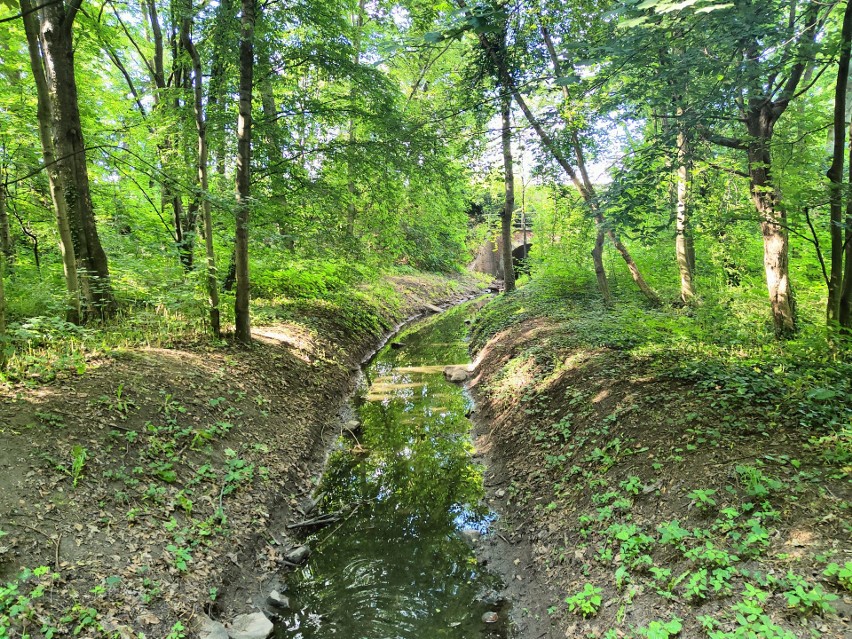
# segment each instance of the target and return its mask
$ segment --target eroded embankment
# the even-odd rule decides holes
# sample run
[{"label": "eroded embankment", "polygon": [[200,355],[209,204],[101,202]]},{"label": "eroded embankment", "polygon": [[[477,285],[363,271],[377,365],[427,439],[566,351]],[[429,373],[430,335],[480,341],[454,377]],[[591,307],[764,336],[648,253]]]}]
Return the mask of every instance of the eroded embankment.
[{"label": "eroded embankment", "polygon": [[502,522],[483,552],[508,583],[521,639],[548,637],[709,637],[713,639],[760,638],[850,637],[852,574],[850,538],[850,454],[843,444],[802,428],[793,414],[787,422],[709,387],[673,378],[653,360],[614,349],[583,347],[570,322],[534,317],[509,301],[502,310],[504,318],[477,334],[479,370],[471,385],[477,401],[478,449],[489,462],[485,482]]},{"label": "eroded embankment", "polygon": [[[81,635],[95,637],[189,637],[201,611],[228,619],[249,609],[254,587],[279,569],[287,542],[284,524],[312,487],[311,480],[323,459],[328,433],[360,363],[396,324],[436,303],[457,301],[475,290],[474,282],[429,278],[394,278],[395,300],[384,299],[358,318],[323,315],[319,305],[317,315],[256,328],[252,349],[191,345],[178,349],[132,348],[90,360],[83,377],[62,376],[51,384],[2,390],[0,422],[0,531],[0,575],[9,586],[0,589],[0,637]],[[19,578],[19,570],[39,566],[50,568]]]}]

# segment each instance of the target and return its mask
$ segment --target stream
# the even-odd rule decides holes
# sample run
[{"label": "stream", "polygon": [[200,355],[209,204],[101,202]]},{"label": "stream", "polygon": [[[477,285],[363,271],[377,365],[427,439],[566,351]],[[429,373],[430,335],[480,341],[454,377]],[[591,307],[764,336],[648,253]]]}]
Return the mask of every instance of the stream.
[{"label": "stream", "polygon": [[476,562],[472,540],[486,532],[495,515],[483,503],[482,467],[473,462],[469,419],[472,401],[462,386],[445,381],[444,365],[469,363],[465,321],[475,311],[475,303],[467,303],[408,326],[364,367],[364,383],[353,401],[359,429],[341,438],[331,454],[317,493],[323,495],[318,513],[342,512],[342,519],[308,536],[305,541],[314,551],[308,563],[286,576],[290,609],[275,628],[277,639],[461,639],[506,637],[506,611],[499,595],[500,583]]}]

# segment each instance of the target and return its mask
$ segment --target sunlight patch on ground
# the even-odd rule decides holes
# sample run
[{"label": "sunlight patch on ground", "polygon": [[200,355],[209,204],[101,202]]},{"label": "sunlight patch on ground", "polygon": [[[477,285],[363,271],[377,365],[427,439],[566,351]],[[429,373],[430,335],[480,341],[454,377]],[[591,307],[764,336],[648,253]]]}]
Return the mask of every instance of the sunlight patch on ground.
[{"label": "sunlight patch on ground", "polygon": [[315,355],[316,345],[313,337],[298,327],[285,324],[258,328],[253,330],[252,334],[255,339],[262,342],[273,345],[277,345],[286,344],[296,351],[294,355],[306,362],[311,363],[311,355]]}]

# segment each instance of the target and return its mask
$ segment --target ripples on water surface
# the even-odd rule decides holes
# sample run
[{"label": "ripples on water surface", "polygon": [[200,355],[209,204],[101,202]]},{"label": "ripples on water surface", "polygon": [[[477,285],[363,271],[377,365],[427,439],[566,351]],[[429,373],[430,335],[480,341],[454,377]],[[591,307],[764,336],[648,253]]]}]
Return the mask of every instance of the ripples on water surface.
[{"label": "ripples on water surface", "polygon": [[308,540],[315,551],[306,567],[288,576],[288,593],[293,610],[277,629],[275,637],[291,639],[466,639],[504,636],[503,628],[482,622],[482,615],[497,608],[482,601],[499,584],[477,564],[470,546],[461,531],[484,531],[493,515],[483,505],[482,470],[471,461],[470,423],[465,416],[472,403],[462,387],[446,382],[442,373],[444,365],[469,363],[464,320],[471,315],[471,306],[466,304],[412,326],[395,339],[405,345],[402,349],[384,348],[365,370],[366,386],[356,411],[362,426],[356,441],[347,440],[331,455],[320,489],[326,493],[321,509],[329,512],[356,506],[346,521],[326,527]]}]

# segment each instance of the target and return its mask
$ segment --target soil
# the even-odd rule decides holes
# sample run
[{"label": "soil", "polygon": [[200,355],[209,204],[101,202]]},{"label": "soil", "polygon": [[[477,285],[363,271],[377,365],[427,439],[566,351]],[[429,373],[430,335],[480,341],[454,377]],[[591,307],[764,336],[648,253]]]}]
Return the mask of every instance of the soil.
[{"label": "soil", "polygon": [[[195,628],[201,612],[226,620],[252,609],[283,567],[283,556],[295,543],[287,533],[286,524],[303,518],[302,507],[313,488],[330,439],[341,430],[340,414],[360,364],[387,335],[351,331],[336,318],[324,318],[321,332],[291,321],[255,328],[252,348],[187,344],[175,349],[128,348],[101,355],[88,354],[85,375],[61,376],[49,384],[0,388],[0,532],[0,585],[27,567],[48,566],[48,574],[28,577],[27,589],[44,583],[44,592],[33,596],[30,628],[12,626],[10,637],[41,626],[43,635],[54,636],[180,637]],[[386,327],[428,310],[429,305],[456,303],[477,290],[472,279],[449,287],[446,282],[400,277],[392,281],[404,304],[381,319]]]},{"label": "soil", "polygon": [[[516,326],[493,337],[477,356],[477,376],[469,383],[476,401],[476,447],[487,464],[486,483],[490,503],[500,516],[495,532],[480,543],[481,558],[505,579],[517,636],[524,639],[575,637],[670,637],[658,626],[676,618],[682,627],[678,637],[707,637],[699,618],[714,619],[720,637],[749,637],[816,636],[838,639],[852,637],[852,595],[823,573],[828,560],[842,565],[852,558],[849,534],[850,468],[830,464],[809,441],[809,433],[792,425],[771,423],[757,410],[742,409],[733,421],[722,402],[710,392],[657,372],[653,362],[611,349],[578,349],[573,341],[560,339],[571,327],[541,317]],[[763,523],[769,532],[753,555],[736,558],[739,570],[720,591],[691,597],[684,588],[700,566],[684,557],[684,550],[710,543],[729,549],[730,539],[718,524],[726,507],[744,512],[770,511]],[[746,573],[764,582],[766,630],[743,632],[731,611],[744,587]],[[791,571],[834,596],[832,612],[791,607],[782,582]],[[627,546],[612,531],[634,525],[648,536],[641,547],[656,570],[672,570],[668,587],[653,576],[649,565],[631,564]],[[564,599],[583,590],[586,583],[600,588],[600,608],[586,616],[571,612]],[[681,550],[661,541],[657,526],[675,520],[704,537],[687,540]],[[742,468],[752,467],[780,482],[762,481],[769,489],[769,496],[747,494]],[[696,501],[695,490],[704,490],[715,503],[705,507]]]}]

